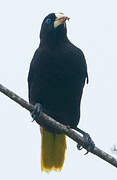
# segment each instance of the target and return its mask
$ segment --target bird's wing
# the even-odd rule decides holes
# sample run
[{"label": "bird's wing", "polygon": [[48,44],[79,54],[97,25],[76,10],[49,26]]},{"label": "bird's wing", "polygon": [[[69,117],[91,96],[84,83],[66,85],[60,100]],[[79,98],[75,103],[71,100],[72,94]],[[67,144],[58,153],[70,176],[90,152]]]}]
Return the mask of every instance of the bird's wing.
[{"label": "bird's wing", "polygon": [[28,92],[29,102],[31,102],[31,87],[32,87],[35,75],[36,72],[35,71],[34,65],[36,61],[37,61],[39,57],[38,54],[38,50],[36,50],[33,57],[31,62],[30,65],[28,76]]}]

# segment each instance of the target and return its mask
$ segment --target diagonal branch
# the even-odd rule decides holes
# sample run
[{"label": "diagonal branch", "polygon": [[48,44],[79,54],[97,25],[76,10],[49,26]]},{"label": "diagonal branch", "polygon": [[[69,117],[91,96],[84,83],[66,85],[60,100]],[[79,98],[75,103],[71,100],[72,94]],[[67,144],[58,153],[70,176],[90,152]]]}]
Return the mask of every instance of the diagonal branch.
[{"label": "diagonal branch", "polygon": [[[77,143],[81,144],[85,149],[85,143],[84,138],[74,131],[74,130],[63,125],[58,122],[55,121],[55,120],[44,113],[42,113],[40,117],[40,125],[46,124],[47,125],[56,129],[57,130],[58,130],[63,133],[64,133],[73,140]],[[33,109],[34,111],[34,106],[23,99],[17,95],[13,92],[8,89],[0,84],[0,92],[1,92],[13,100],[26,109],[31,112]],[[102,159],[106,161],[117,168],[117,159],[116,159],[110,155],[103,151],[97,147],[95,145],[95,147],[92,152],[92,153],[96,155]]]}]

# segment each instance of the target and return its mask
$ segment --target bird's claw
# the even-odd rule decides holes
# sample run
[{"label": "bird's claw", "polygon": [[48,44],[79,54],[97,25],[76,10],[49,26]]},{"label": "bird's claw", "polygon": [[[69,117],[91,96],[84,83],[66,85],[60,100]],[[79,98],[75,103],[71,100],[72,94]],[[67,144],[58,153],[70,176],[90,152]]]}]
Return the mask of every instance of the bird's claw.
[{"label": "bird's claw", "polygon": [[85,141],[84,146],[84,147],[87,151],[85,154],[85,155],[89,153],[87,152],[92,152],[95,146],[95,144],[88,133],[84,133],[84,137],[83,135]]},{"label": "bird's claw", "polygon": [[77,148],[78,150],[82,150],[83,148],[81,145],[77,144]]},{"label": "bird's claw", "polygon": [[87,150],[85,154],[83,155],[86,155],[90,152],[92,152],[95,146],[94,142],[93,141],[88,133],[83,132],[84,144],[84,145],[77,144],[77,148],[78,150],[82,150],[84,148]]},{"label": "bird's claw", "polygon": [[32,123],[35,119],[35,121],[38,121],[41,113],[42,111],[42,106],[38,103],[37,102],[34,106],[34,109],[31,113],[32,119],[33,117]]}]

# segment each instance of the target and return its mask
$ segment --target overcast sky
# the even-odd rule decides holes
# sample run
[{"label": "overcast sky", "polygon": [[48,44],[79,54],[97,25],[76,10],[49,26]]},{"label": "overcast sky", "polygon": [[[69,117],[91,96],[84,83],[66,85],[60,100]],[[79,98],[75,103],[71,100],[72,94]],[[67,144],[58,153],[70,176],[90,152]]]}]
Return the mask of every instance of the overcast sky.
[{"label": "overcast sky", "polygon": [[[53,0],[46,1],[46,0],[38,1],[40,0],[5,0],[0,2],[0,83],[12,90],[28,101],[27,78],[30,61],[39,43],[39,35],[40,27],[44,17],[51,12],[61,12],[70,17],[70,21],[67,24],[69,38],[72,42],[83,50],[88,64],[89,80],[89,84],[85,86],[82,100],[81,117],[79,127],[87,131],[95,142],[96,146],[111,154],[111,146],[117,142],[117,0],[80,0],[75,1],[61,0],[57,1]],[[85,151],[78,151],[74,142],[67,137],[67,148],[65,164],[61,173],[53,172],[49,174],[41,173],[40,166],[40,146],[41,142],[39,128],[37,124],[31,122],[31,118],[29,113],[18,105],[0,93],[0,180],[27,180],[40,180],[38,179],[44,180],[71,179],[71,178],[96,180],[103,179],[109,180],[117,177],[117,169],[90,153],[86,156],[82,155]]]}]

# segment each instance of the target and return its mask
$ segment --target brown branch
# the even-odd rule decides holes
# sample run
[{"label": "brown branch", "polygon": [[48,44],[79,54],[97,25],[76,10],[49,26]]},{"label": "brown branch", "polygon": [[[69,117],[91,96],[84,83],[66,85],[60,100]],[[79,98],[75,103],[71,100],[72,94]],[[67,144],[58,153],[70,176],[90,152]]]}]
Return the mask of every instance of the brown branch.
[{"label": "brown branch", "polygon": [[[74,130],[63,125],[58,122],[55,121],[55,120],[44,113],[42,113],[40,117],[40,123],[41,125],[45,124],[60,131],[60,132],[64,133],[73,140],[77,143],[81,144],[85,149],[85,143],[84,138],[74,131]],[[31,112],[33,109],[34,111],[34,106],[29,103],[17,95],[13,92],[8,89],[0,84],[0,92],[1,92],[13,100],[26,109]],[[112,165],[116,167],[117,167],[117,159],[116,159],[110,155],[103,151],[97,147],[95,145],[95,147],[92,152],[92,153],[96,155],[102,159],[106,161]]]}]

